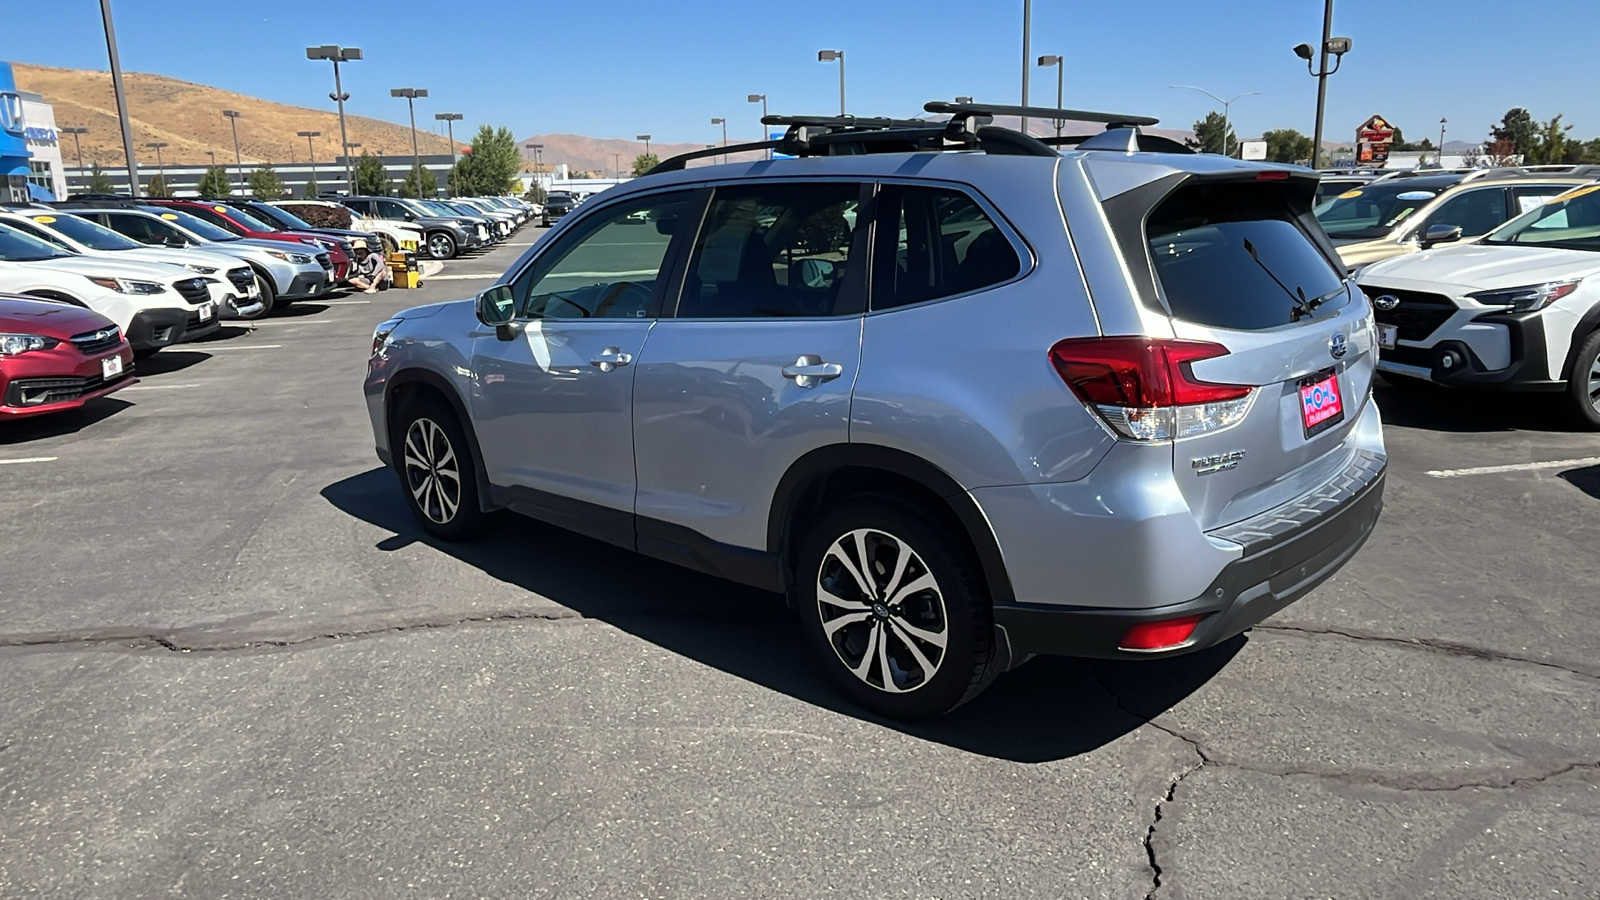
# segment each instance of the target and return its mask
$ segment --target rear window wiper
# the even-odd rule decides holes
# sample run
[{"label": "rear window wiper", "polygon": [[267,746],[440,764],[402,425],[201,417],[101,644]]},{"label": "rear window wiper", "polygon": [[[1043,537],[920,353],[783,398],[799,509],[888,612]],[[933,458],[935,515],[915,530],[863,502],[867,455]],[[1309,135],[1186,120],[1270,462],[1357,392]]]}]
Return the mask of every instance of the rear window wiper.
[{"label": "rear window wiper", "polygon": [[1303,288],[1290,289],[1259,257],[1254,245],[1248,238],[1243,238],[1243,247],[1250,257],[1290,298],[1294,305],[1291,322],[1299,321],[1301,318],[1311,316],[1317,306],[1327,298],[1320,298],[1315,301],[1307,301]]}]

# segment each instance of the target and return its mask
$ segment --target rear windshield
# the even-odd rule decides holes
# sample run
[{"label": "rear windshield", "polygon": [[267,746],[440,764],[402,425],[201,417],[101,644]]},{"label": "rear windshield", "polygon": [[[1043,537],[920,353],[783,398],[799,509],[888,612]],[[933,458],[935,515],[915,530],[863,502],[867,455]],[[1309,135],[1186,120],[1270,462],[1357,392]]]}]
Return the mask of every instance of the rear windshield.
[{"label": "rear windshield", "polygon": [[1272,328],[1294,322],[1300,311],[1313,309],[1344,294],[1345,286],[1339,273],[1298,226],[1283,187],[1267,184],[1196,184],[1179,189],[1152,212],[1145,228],[1154,269],[1171,315],[1188,322],[1222,328],[1252,330]]}]

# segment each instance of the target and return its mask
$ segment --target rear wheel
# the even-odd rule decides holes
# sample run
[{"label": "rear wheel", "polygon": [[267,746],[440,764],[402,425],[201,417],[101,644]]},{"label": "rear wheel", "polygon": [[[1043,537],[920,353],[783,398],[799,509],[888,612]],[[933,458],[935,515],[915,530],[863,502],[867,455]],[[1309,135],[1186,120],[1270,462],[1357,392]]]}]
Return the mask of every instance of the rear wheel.
[{"label": "rear wheel", "polygon": [[456,254],[456,243],[452,236],[443,232],[436,232],[428,235],[426,239],[429,256],[435,260],[445,260],[453,258]]},{"label": "rear wheel", "polygon": [[834,681],[854,700],[874,712],[896,718],[922,718],[946,713],[980,693],[996,674],[992,607],[969,549],[925,510],[892,496],[866,495],[846,501],[823,515],[801,545],[798,573],[798,600],[805,629],[818,656]]},{"label": "rear wheel", "polygon": [[1589,335],[1584,339],[1575,355],[1566,393],[1569,407],[1577,424],[1588,430],[1600,430],[1600,330]]},{"label": "rear wheel", "polygon": [[421,526],[431,534],[449,541],[468,540],[482,531],[487,519],[480,506],[471,448],[452,408],[438,395],[424,394],[404,403],[393,421],[391,452],[408,507]]}]

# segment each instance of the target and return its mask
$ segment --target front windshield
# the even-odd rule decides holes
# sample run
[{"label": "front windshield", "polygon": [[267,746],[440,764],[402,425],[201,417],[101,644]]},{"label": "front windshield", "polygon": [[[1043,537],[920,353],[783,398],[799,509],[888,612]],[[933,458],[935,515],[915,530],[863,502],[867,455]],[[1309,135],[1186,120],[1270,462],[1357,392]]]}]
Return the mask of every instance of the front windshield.
[{"label": "front windshield", "polygon": [[36,261],[68,257],[72,255],[38,239],[5,225],[0,225],[0,261],[13,262]]},{"label": "front windshield", "polygon": [[1443,188],[1412,185],[1399,181],[1349,189],[1317,207],[1314,212],[1329,237],[1338,240],[1368,240],[1381,238],[1434,199]]},{"label": "front windshield", "polygon": [[265,219],[269,219],[279,227],[292,230],[301,230],[312,229],[316,228],[287,210],[277,207],[265,206],[251,209],[255,214]]},{"label": "front windshield", "polygon": [[282,227],[268,223],[236,207],[231,207],[225,215],[247,230],[253,232],[272,232],[284,230]]},{"label": "front windshield", "polygon": [[441,213],[431,210],[425,202],[409,199],[399,199],[396,202],[409,211],[418,216],[427,217],[437,217]]},{"label": "front windshield", "polygon": [[1600,183],[1581,188],[1513,220],[1490,234],[1483,242],[1489,244],[1516,244],[1600,252]]},{"label": "front windshield", "polygon": [[44,228],[60,233],[82,245],[99,251],[121,251],[141,248],[142,245],[116,232],[83,218],[70,215],[55,216],[39,215],[30,217],[34,222]]},{"label": "front windshield", "polygon": [[163,208],[150,211],[162,219],[179,227],[202,239],[209,241],[231,241],[238,240],[239,236],[183,211]]},{"label": "front windshield", "polygon": [[426,210],[431,211],[431,215],[437,216],[456,217],[464,214],[460,212],[436,202],[425,201],[413,201]]}]

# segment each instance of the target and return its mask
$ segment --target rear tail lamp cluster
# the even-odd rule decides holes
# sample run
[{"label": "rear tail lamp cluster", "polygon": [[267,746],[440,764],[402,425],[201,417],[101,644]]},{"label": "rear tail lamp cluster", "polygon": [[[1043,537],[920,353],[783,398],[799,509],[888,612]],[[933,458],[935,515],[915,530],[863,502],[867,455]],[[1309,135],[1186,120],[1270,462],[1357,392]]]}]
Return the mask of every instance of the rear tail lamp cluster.
[{"label": "rear tail lamp cluster", "polygon": [[1227,355],[1228,349],[1216,343],[1127,336],[1061,340],[1050,349],[1050,359],[1062,380],[1122,438],[1135,441],[1161,441],[1194,436],[1232,427],[1245,417],[1256,394],[1251,386],[1210,383],[1195,378],[1191,363]]}]

